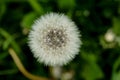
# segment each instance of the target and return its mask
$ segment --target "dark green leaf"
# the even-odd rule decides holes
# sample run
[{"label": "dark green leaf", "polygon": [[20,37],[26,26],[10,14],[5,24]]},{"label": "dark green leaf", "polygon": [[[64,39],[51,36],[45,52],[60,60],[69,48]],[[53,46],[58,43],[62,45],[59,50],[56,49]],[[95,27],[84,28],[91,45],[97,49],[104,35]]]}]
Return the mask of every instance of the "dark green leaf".
[{"label": "dark green leaf", "polygon": [[35,12],[33,12],[26,14],[23,18],[22,23],[21,21],[21,26],[24,28],[30,29],[32,24],[33,24],[35,19],[37,19],[37,15],[38,16]]},{"label": "dark green leaf", "polygon": [[102,79],[104,77],[103,74],[103,73],[100,68],[96,63],[89,63],[85,65],[82,72],[82,75],[85,80],[93,80]]},{"label": "dark green leaf", "polygon": [[73,9],[75,6],[76,5],[75,0],[58,0],[58,6],[62,9]]},{"label": "dark green leaf", "polygon": [[0,3],[0,19],[1,21],[2,17],[4,14],[6,10],[6,5],[4,3]]},{"label": "dark green leaf", "polygon": [[113,20],[113,31],[114,31],[116,35],[120,35],[120,18],[118,18],[114,17]]},{"label": "dark green leaf", "polygon": [[0,60],[4,59],[5,58],[9,55],[7,52],[3,52],[5,53],[0,53]]},{"label": "dark green leaf", "polygon": [[10,75],[17,73],[19,71],[15,69],[9,69],[11,70],[6,70],[0,71],[0,75],[9,75],[12,74]]},{"label": "dark green leaf", "polygon": [[44,13],[43,7],[42,7],[38,1],[39,0],[28,0],[30,4],[34,10],[35,11],[36,11],[39,15]]}]

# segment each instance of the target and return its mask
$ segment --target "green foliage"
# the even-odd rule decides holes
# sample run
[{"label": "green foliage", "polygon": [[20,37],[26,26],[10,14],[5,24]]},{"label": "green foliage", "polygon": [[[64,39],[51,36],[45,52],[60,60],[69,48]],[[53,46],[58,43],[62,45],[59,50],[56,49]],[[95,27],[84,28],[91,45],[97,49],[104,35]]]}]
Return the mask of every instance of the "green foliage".
[{"label": "green foliage", "polygon": [[37,14],[34,12],[33,12],[26,14],[23,18],[22,23],[21,21],[21,25],[23,28],[27,28],[30,29],[32,24],[33,24],[34,20],[37,19]]},{"label": "green foliage", "polygon": [[102,79],[103,78],[103,74],[99,66],[95,63],[91,63],[93,62],[89,63],[85,65],[84,66],[82,73],[83,78],[86,80],[91,80]]},{"label": "green foliage", "polygon": [[0,21],[2,17],[6,10],[6,5],[3,3],[4,4],[0,3]]},{"label": "green foliage", "polygon": [[[20,72],[16,66],[8,52],[8,50],[10,47],[14,49],[22,61],[22,62],[29,72],[33,73],[33,74],[46,77],[50,77],[51,75],[48,67],[47,67],[42,64],[37,62],[37,61],[33,56],[28,46],[27,41],[28,33],[35,19],[39,18],[42,15],[49,12],[54,12],[63,13],[69,16],[76,24],[81,33],[82,37],[81,38],[83,43],[80,49],[80,52],[72,62],[66,66],[63,67],[63,72],[68,72],[72,70],[75,75],[73,77],[74,80],[120,80],[120,0],[0,0],[0,80],[27,80]],[[111,41],[108,40],[111,39],[111,35],[107,36],[107,39],[105,35],[108,31],[109,30],[113,31],[114,37],[115,38]]]},{"label": "green foliage", "polygon": [[114,32],[118,35],[120,35],[120,18],[118,17],[119,18],[114,17],[113,20],[113,28]]},{"label": "green foliage", "polygon": [[64,9],[69,9],[67,10],[72,9],[76,6],[74,5],[76,5],[75,0],[58,0],[58,4],[59,8]]},{"label": "green foliage", "polygon": [[[120,79],[120,57],[116,61],[113,66],[112,80],[119,80]],[[119,69],[117,70],[117,69]],[[119,71],[118,70],[119,70]]]},{"label": "green foliage", "polygon": [[28,0],[28,1],[31,5],[34,10],[35,11],[39,14],[42,14],[44,12],[42,6],[41,7],[40,2],[39,4],[37,0]]},{"label": "green foliage", "polygon": [[6,58],[9,54],[5,52],[3,53],[1,53],[0,56],[0,60],[2,60]]},{"label": "green foliage", "polygon": [[12,70],[8,70],[0,71],[0,75],[8,75],[17,73],[19,71],[16,69],[10,69]]}]

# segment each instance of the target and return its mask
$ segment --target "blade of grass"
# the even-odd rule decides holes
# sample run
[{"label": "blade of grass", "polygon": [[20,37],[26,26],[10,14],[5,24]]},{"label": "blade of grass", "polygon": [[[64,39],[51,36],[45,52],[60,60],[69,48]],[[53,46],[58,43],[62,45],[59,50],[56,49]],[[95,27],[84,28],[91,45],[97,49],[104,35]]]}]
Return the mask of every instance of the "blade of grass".
[{"label": "blade of grass", "polygon": [[28,0],[28,1],[34,10],[35,11],[39,14],[43,14],[44,11],[43,10],[42,5],[41,7],[40,2],[39,4],[37,0]]},{"label": "blade of grass", "polygon": [[11,36],[8,32],[1,28],[0,29],[0,34],[7,40],[11,40],[11,42],[10,43],[13,48],[19,53],[21,52],[21,50],[19,46],[15,41],[13,37],[14,36]]}]

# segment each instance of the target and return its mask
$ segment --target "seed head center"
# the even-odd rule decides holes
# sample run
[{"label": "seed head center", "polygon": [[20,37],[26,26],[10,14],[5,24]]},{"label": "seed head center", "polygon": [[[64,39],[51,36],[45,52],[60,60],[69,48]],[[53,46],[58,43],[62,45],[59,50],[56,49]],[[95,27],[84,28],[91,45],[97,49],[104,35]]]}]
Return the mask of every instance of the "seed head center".
[{"label": "seed head center", "polygon": [[65,35],[63,30],[59,29],[53,29],[51,30],[50,30],[46,36],[46,42],[49,47],[54,48],[58,48],[64,46],[66,42],[66,35]]}]

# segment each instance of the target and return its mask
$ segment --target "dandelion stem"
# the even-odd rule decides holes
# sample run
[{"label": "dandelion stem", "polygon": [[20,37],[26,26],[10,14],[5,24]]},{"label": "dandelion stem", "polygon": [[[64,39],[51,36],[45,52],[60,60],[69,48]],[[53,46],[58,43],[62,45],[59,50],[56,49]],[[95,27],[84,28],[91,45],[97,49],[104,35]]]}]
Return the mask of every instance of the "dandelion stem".
[{"label": "dandelion stem", "polygon": [[15,52],[11,47],[9,50],[9,52],[15,63],[18,68],[23,75],[31,80],[51,80],[49,79],[45,78],[34,75],[28,72],[23,65],[18,57]]}]

